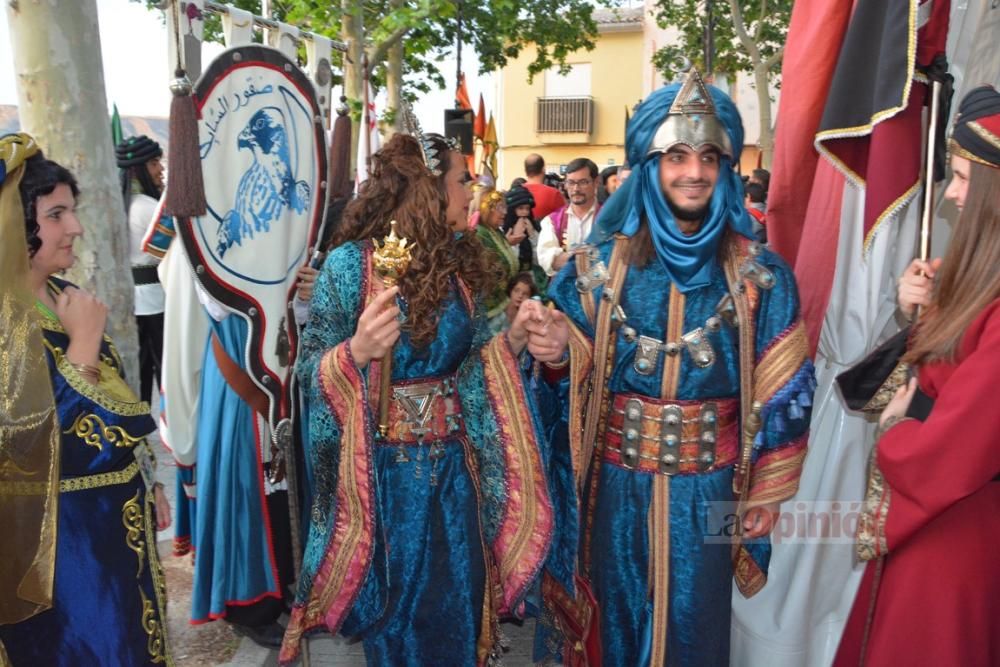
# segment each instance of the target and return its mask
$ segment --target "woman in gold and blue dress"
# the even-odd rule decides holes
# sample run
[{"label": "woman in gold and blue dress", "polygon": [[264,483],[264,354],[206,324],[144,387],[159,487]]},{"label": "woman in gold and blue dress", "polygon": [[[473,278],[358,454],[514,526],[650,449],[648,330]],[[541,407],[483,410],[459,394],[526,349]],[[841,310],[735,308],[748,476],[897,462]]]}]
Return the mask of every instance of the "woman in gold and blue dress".
[{"label": "woman in gold and blue dress", "polygon": [[[297,658],[303,636],[320,629],[362,640],[369,665],[414,666],[468,666],[484,664],[499,652],[498,619],[524,615],[557,529],[545,469],[545,451],[534,410],[526,398],[526,377],[517,355],[531,346],[528,322],[546,314],[538,302],[525,304],[507,333],[491,334],[483,301],[500,278],[483,245],[465,229],[470,199],[464,158],[439,135],[396,135],[373,157],[372,174],[345,212],[344,220],[314,288],[309,325],[303,337],[298,373],[308,397],[314,498],[300,586],[279,660],[286,665]],[[412,259],[397,286],[385,289],[373,269],[373,242],[388,235],[391,224],[412,246]],[[391,355],[391,389],[386,433],[377,429],[380,379],[385,355]]]},{"label": "woman in gold and blue dress", "polygon": [[[53,461],[59,466],[54,559],[51,566],[51,601],[36,607],[39,612],[17,623],[0,626],[0,639],[12,665],[121,665],[172,664],[166,640],[165,583],[156,550],[156,530],[169,526],[169,507],[161,487],[152,481],[154,462],[146,437],[156,429],[147,404],[139,400],[123,379],[122,362],[111,340],[104,333],[107,307],[92,295],[55,275],[74,264],[73,244],[84,233],[76,214],[77,184],[71,172],[44,157],[28,135],[20,134],[0,138],[0,221],[5,239],[16,238],[11,225],[20,225],[22,243],[26,242],[26,286],[35,302],[61,436],[51,445],[59,450]],[[9,205],[17,197],[23,206]],[[18,542],[20,534],[5,536]]]}]

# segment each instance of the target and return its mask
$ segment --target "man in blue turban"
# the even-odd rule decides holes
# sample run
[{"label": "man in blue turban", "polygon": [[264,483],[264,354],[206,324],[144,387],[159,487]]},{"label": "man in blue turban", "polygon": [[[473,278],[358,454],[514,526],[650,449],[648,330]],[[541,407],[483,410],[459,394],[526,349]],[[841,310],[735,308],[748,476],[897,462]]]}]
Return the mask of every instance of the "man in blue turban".
[{"label": "man in blue turban", "polygon": [[[567,451],[565,480],[574,475],[577,495],[561,509],[563,517],[578,511],[580,530],[578,570],[566,567],[567,553],[554,546],[542,588],[551,618],[548,646],[574,665],[573,651],[601,652],[604,666],[729,664],[730,611],[733,580],[744,596],[753,595],[764,585],[778,504],[795,494],[806,449],[814,377],[793,274],[779,257],[754,241],[736,166],[742,149],[744,127],[732,100],[691,71],[683,82],[655,91],[637,108],[627,129],[626,152],[634,173],[607,202],[586,247],[554,278],[548,293],[562,313],[548,323],[568,337],[569,353],[564,362],[541,364],[542,405],[548,404],[553,467]],[[560,634],[567,642],[551,643]]]}]

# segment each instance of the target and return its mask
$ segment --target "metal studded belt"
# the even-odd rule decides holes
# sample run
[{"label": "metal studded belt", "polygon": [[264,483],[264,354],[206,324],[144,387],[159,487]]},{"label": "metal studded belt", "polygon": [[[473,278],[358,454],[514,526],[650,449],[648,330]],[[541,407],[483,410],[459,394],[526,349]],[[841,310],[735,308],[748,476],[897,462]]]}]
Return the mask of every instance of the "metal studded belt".
[{"label": "metal studded belt", "polygon": [[389,406],[389,431],[380,443],[390,445],[427,444],[457,435],[464,432],[459,398],[455,390],[453,376],[443,378],[427,379],[394,383],[390,391],[391,400]]},{"label": "metal studded belt", "polygon": [[739,440],[738,423],[739,399],[723,399],[704,401],[668,401],[627,393],[613,395],[605,437],[604,460],[615,465],[643,472],[664,474],[668,476],[708,472],[734,464],[738,458]]}]

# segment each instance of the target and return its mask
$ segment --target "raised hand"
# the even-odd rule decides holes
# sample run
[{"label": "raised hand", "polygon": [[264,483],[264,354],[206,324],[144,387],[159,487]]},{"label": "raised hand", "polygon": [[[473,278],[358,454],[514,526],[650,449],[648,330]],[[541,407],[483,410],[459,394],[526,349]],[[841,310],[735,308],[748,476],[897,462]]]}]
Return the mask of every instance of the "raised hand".
[{"label": "raised hand", "polygon": [[394,300],[399,291],[398,285],[382,291],[363,311],[358,321],[355,334],[351,340],[351,352],[359,368],[363,368],[373,359],[380,359],[388,353],[399,337],[401,325],[399,318],[400,311]]}]

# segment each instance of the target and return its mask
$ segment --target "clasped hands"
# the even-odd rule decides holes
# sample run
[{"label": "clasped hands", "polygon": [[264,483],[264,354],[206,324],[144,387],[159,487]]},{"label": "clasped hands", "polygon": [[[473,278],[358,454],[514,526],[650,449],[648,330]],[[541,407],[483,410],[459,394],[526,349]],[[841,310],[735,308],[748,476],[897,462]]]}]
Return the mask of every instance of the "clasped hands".
[{"label": "clasped hands", "polygon": [[564,314],[556,310],[548,308],[536,299],[529,299],[522,303],[507,335],[513,352],[518,355],[526,347],[533,357],[539,361],[552,363],[561,361],[565,353],[569,337],[569,326]]}]

